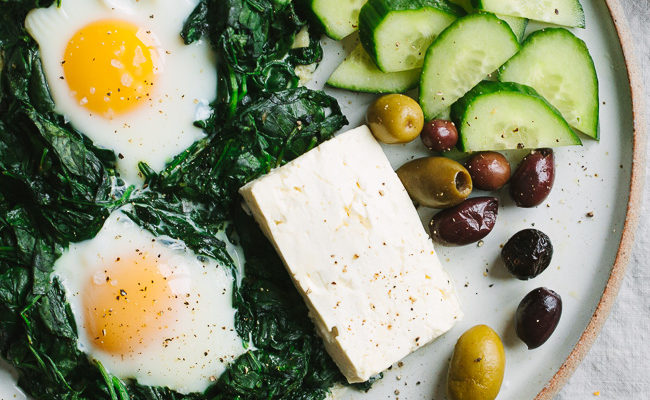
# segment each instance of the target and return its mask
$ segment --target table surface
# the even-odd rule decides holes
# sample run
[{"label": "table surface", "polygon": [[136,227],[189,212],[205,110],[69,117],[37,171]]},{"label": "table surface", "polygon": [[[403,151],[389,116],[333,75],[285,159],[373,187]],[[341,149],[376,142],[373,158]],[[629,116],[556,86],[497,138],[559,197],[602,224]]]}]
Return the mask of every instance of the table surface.
[{"label": "table surface", "polygon": [[[650,168],[646,167],[646,180],[644,202],[633,254],[616,303],[609,318],[591,350],[567,384],[557,396],[556,400],[604,399],[627,400],[646,399],[650,398],[650,269],[647,262],[650,257],[650,190]],[[646,115],[650,116],[650,39],[650,0],[620,0],[625,10],[636,49],[636,58],[645,83]]]}]

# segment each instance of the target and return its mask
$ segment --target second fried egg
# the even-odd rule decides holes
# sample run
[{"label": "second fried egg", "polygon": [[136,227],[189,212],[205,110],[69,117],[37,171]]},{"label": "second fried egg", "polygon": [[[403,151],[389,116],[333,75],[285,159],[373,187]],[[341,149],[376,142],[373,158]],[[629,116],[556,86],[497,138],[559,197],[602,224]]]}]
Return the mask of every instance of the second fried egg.
[{"label": "second fried egg", "polygon": [[[124,379],[135,379],[142,385],[168,387],[181,393],[202,392],[222,374],[230,363],[246,351],[244,343],[235,330],[235,310],[232,305],[234,277],[229,267],[221,265],[213,260],[197,256],[180,241],[166,237],[155,237],[138,226],[119,210],[113,212],[97,235],[90,240],[72,244],[55,263],[54,274],[62,283],[76,322],[80,349],[114,375]],[[237,266],[239,259],[235,252],[234,260]]]},{"label": "second fried egg", "polygon": [[216,97],[216,72],[214,56],[208,43],[200,41],[189,45],[184,44],[180,35],[185,20],[196,4],[197,0],[63,0],[60,7],[55,4],[48,8],[31,10],[26,19],[25,26],[39,46],[43,68],[55,105],[55,110],[69,120],[72,125],[100,147],[113,150],[118,155],[118,171],[129,183],[141,181],[137,163],[144,162],[158,172],[172,158],[204,135],[201,129],[193,125],[194,121],[205,117],[209,110],[208,104]]}]

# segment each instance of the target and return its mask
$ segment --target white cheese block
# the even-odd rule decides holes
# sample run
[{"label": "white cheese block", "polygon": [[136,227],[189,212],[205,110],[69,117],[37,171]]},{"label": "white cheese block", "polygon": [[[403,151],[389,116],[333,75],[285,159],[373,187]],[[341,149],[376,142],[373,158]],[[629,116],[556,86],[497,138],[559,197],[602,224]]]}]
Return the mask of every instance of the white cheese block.
[{"label": "white cheese block", "polygon": [[363,382],[449,330],[462,315],[454,285],[437,258],[432,244],[407,193],[382,150],[366,125],[333,138],[289,163],[246,185],[240,191],[255,218],[282,258],[297,288],[307,303],[311,317],[331,356],[350,383]]}]

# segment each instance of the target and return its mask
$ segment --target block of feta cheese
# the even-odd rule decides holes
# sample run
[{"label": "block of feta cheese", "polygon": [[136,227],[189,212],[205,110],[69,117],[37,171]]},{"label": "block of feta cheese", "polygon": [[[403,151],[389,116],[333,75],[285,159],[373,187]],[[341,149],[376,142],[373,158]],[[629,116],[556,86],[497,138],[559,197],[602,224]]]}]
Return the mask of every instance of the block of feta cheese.
[{"label": "block of feta cheese", "polygon": [[259,225],[275,247],[308,307],[311,317],[331,356],[350,383],[363,382],[449,330],[462,315],[454,284],[443,269],[413,204],[381,148],[365,125],[341,134],[241,188],[240,192]]}]

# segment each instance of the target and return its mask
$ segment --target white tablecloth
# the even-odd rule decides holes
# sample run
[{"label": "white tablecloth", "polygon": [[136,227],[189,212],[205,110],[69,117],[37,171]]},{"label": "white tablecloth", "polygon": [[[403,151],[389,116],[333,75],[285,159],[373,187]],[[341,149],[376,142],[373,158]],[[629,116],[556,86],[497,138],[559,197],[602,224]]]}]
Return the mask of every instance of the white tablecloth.
[{"label": "white tablecloth", "polygon": [[[605,399],[624,400],[650,400],[650,180],[646,179],[644,208],[636,238],[635,250],[618,298],[610,316],[591,350],[568,383],[557,396],[557,400]],[[646,87],[646,100],[648,111],[646,115],[650,116],[650,55],[650,0],[620,0],[624,6],[636,45],[636,58],[640,63]],[[650,177],[650,168],[647,168],[647,177]]]}]

